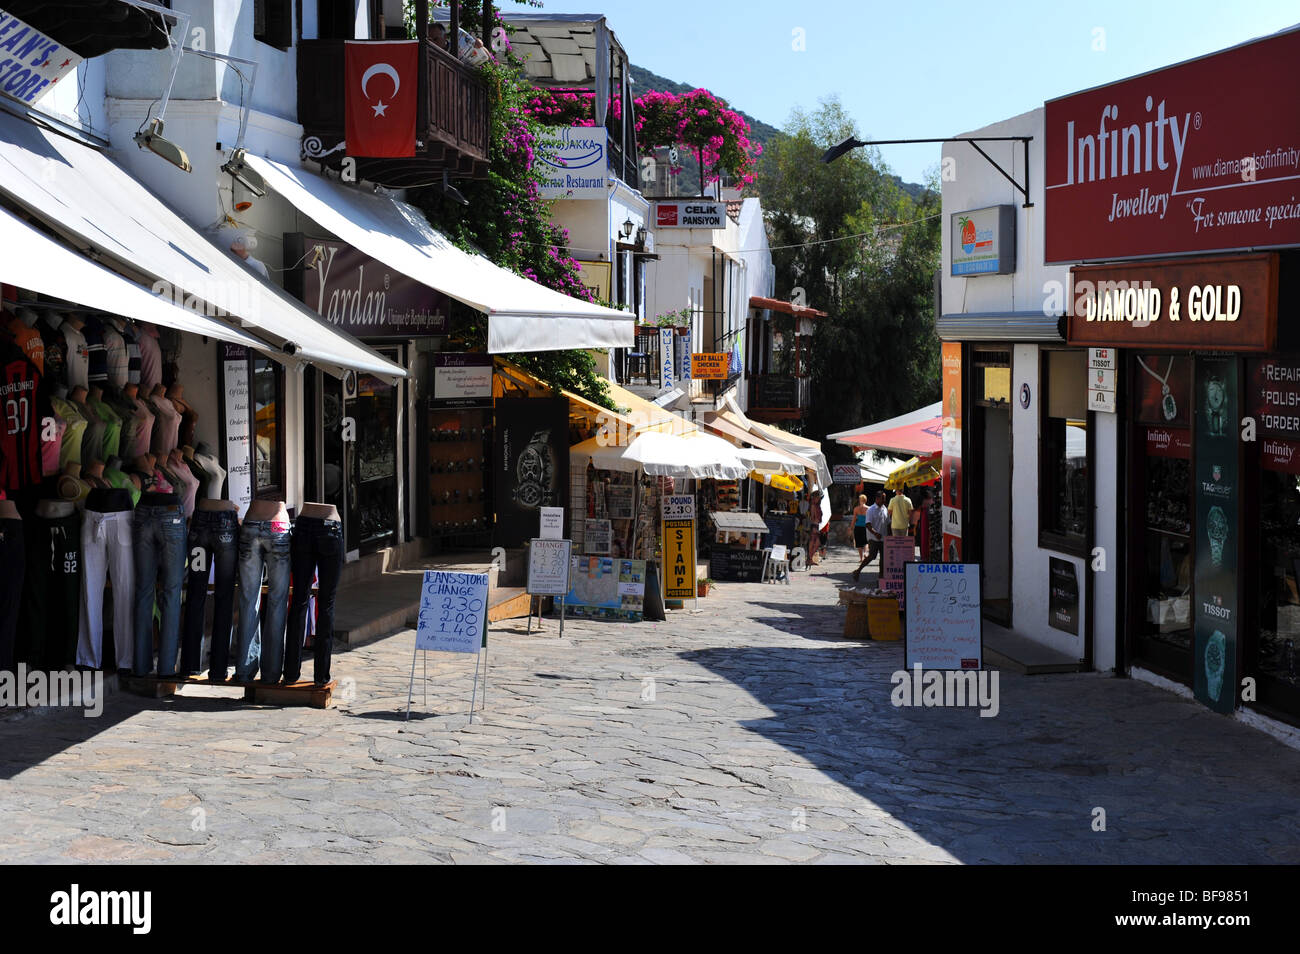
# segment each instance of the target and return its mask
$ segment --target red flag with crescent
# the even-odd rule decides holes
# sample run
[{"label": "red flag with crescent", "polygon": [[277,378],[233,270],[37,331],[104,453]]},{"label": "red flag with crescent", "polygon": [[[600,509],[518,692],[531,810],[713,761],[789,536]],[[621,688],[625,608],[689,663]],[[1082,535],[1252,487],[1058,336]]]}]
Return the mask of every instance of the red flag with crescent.
[{"label": "red flag with crescent", "polygon": [[345,44],[345,134],[347,155],[356,157],[395,158],[411,158],[415,156],[418,95],[418,40],[395,41],[350,41]]}]

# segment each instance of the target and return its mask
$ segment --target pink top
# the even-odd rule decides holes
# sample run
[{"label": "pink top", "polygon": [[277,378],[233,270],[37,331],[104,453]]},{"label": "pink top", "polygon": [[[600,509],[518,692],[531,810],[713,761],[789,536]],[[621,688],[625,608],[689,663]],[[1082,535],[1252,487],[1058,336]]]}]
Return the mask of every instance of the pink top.
[{"label": "pink top", "polygon": [[177,466],[172,466],[169,460],[168,471],[174,476],[181,486],[175,490],[181,497],[186,517],[192,517],[195,509],[197,493],[200,485],[199,481],[189,470],[183,461]]},{"label": "pink top", "polygon": [[53,418],[55,429],[55,437],[51,440],[41,442],[42,475],[47,477],[60,473],[60,457],[64,435],[68,427],[68,423],[56,414]]},{"label": "pink top", "polygon": [[151,446],[155,416],[150,409],[150,405],[142,399],[135,399],[136,411],[133,419],[134,423],[133,438],[130,453],[132,460],[148,452]]},{"label": "pink top", "polygon": [[163,395],[155,399],[151,398],[148,404],[156,415],[152,434],[151,451],[160,459],[165,459],[178,445],[181,416],[170,399]]},{"label": "pink top", "polygon": [[156,330],[152,326],[142,325],[138,343],[141,355],[140,386],[141,393],[150,393],[154,387],[162,381],[161,372],[161,352]]}]

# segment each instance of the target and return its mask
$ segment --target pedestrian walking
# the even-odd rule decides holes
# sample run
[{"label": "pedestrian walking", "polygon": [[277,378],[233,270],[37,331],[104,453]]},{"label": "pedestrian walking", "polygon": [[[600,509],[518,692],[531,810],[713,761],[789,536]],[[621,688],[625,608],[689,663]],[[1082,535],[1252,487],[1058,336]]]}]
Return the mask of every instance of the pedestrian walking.
[{"label": "pedestrian walking", "polygon": [[896,489],[894,498],[890,501],[888,509],[890,518],[891,533],[895,536],[907,536],[911,532],[913,505],[901,486]]},{"label": "pedestrian walking", "polygon": [[878,491],[873,505],[867,509],[867,528],[868,546],[866,555],[862,558],[858,567],[852,574],[855,582],[859,579],[861,571],[877,556],[881,556],[881,566],[878,572],[883,572],[883,540],[889,519],[886,504],[886,494],[882,491]]},{"label": "pedestrian walking", "polygon": [[860,561],[864,560],[868,540],[867,529],[867,514],[869,509],[866,494],[859,494],[857,506],[853,509],[852,514],[854,521],[853,529],[854,541]]}]

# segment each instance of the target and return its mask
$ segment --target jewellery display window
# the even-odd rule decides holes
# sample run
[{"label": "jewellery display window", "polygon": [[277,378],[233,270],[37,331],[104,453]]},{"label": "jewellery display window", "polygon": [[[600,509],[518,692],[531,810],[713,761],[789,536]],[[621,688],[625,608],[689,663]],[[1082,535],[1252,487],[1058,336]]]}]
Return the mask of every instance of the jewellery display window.
[{"label": "jewellery display window", "polygon": [[486,492],[487,464],[491,438],[488,411],[481,409],[447,410],[433,409],[429,415],[429,487],[430,527],[432,536],[450,544],[474,542],[465,538],[490,531],[491,525]]},{"label": "jewellery display window", "polygon": [[1299,660],[1296,655],[1300,642],[1300,475],[1300,442],[1270,439],[1264,441],[1261,475],[1260,519],[1261,538],[1260,607],[1260,628],[1255,669],[1261,677],[1283,683],[1295,690],[1300,690]]}]

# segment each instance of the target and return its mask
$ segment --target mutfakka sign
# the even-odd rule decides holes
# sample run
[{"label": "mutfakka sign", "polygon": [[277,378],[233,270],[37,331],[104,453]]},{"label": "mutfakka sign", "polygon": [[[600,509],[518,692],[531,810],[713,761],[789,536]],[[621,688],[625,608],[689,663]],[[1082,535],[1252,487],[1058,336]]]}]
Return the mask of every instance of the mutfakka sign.
[{"label": "mutfakka sign", "polygon": [[1046,103],[1046,261],[1056,263],[1249,248],[1267,248],[1300,244],[1300,109],[1279,107],[1294,86],[1295,63],[1300,61],[1300,28],[1136,77]]}]

